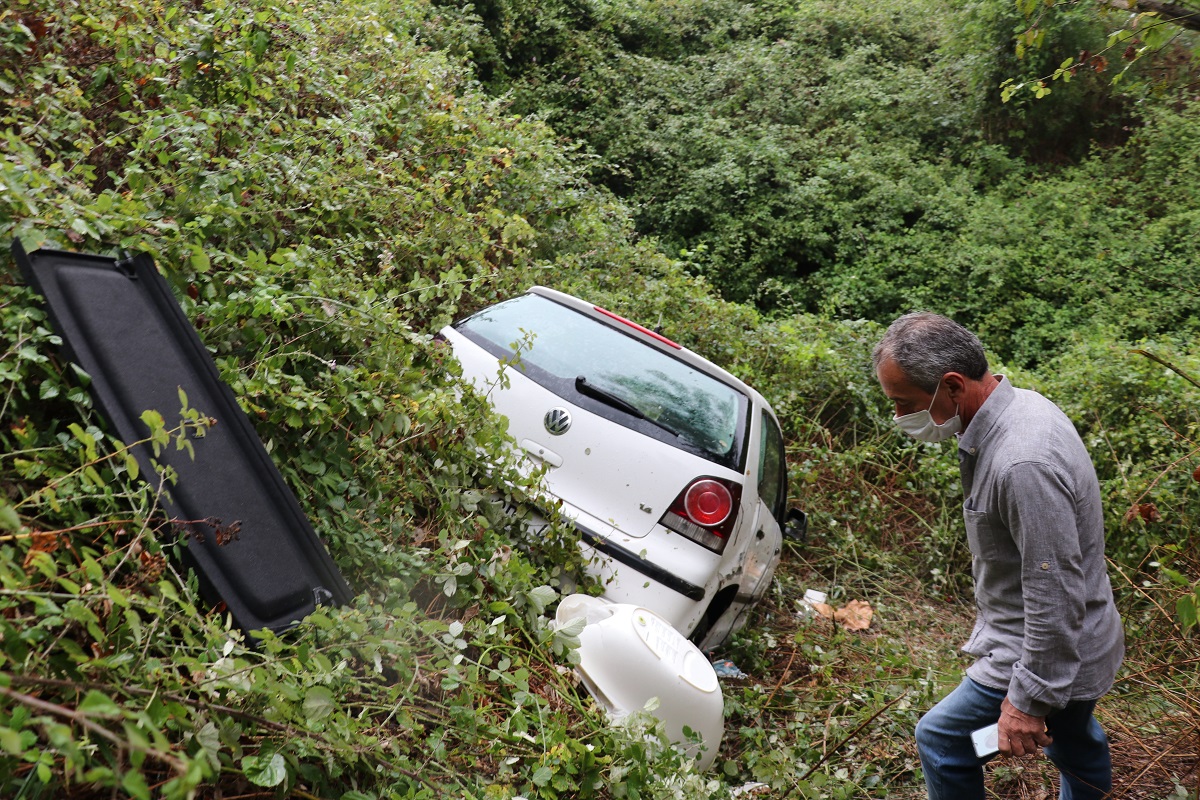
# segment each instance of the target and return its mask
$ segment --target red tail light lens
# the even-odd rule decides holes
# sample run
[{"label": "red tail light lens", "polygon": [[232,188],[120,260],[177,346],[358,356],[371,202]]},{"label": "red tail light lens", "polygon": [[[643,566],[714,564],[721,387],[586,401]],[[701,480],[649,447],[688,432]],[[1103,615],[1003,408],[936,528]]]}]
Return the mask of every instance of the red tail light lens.
[{"label": "red tail light lens", "polygon": [[740,501],[741,486],[734,482],[711,478],[700,478],[695,480],[682,491],[660,521],[662,525],[717,553],[722,553],[737,520],[737,507]]},{"label": "red tail light lens", "polygon": [[730,490],[724,485],[715,480],[700,480],[689,486],[684,495],[684,508],[687,518],[699,525],[709,527],[718,525],[726,520],[733,508],[733,500]]}]

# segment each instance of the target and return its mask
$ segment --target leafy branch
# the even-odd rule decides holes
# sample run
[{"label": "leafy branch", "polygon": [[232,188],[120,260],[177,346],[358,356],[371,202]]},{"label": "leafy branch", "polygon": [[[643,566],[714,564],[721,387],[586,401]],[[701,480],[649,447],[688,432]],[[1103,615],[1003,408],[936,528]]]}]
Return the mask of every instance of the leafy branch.
[{"label": "leafy branch", "polygon": [[1134,348],[1131,352],[1141,355],[1158,363],[1174,372],[1198,388],[1200,388],[1200,381],[1178,366],[1149,351]]},{"label": "leafy branch", "polygon": [[[1094,53],[1086,50],[1065,59],[1054,72],[1036,79],[1021,81],[1010,77],[1000,84],[1002,102],[1007,103],[1019,92],[1029,90],[1039,99],[1051,93],[1050,83],[1060,80],[1067,83],[1083,69],[1098,73],[1105,72],[1109,65],[1109,55],[1119,50],[1126,67],[1112,77],[1112,83],[1117,84],[1133,65],[1143,59],[1163,52],[1177,41],[1183,30],[1200,30],[1200,10],[1154,0],[1098,0],[1101,7],[1130,13],[1124,25],[1109,35],[1105,47]],[[1058,6],[1076,6],[1078,1],[1045,4],[1031,0],[1019,0],[1018,8],[1029,21],[1029,26],[1015,37],[1015,51],[1018,58],[1023,58],[1029,50],[1044,47],[1046,30],[1041,26],[1045,16]]]},{"label": "leafy branch", "polygon": [[[97,489],[105,487],[107,483],[98,470],[105,464],[115,462],[124,469],[130,479],[137,480],[141,471],[135,448],[148,444],[156,457],[173,442],[176,450],[185,450],[194,458],[194,451],[191,439],[202,438],[215,421],[188,406],[186,394],[180,388],[179,395],[181,400],[180,423],[172,428],[167,428],[162,415],[154,410],[143,411],[141,418],[150,431],[147,436],[129,445],[112,438],[114,450],[101,454],[98,448],[101,433],[86,428],[75,422],[68,423],[67,428],[81,448],[80,465],[56,477],[25,497],[11,504],[0,500],[0,528],[15,532],[0,537],[1,542],[37,535],[33,532],[23,532],[19,512],[24,507],[46,504],[53,508],[59,507],[58,493],[64,488],[76,484]],[[152,462],[160,473],[158,491],[174,481],[174,469]]]},{"label": "leafy branch", "polygon": [[91,716],[117,716],[121,713],[119,708],[109,699],[98,692],[90,692],[78,708],[70,708],[43,700],[15,690],[5,685],[4,681],[11,681],[13,676],[5,675],[0,683],[0,695],[36,711],[65,719],[108,741],[117,747],[119,752],[139,751],[169,765],[178,775],[186,773],[187,767],[184,761],[172,754],[155,748],[144,742],[138,742],[126,737],[122,737],[92,720]]}]

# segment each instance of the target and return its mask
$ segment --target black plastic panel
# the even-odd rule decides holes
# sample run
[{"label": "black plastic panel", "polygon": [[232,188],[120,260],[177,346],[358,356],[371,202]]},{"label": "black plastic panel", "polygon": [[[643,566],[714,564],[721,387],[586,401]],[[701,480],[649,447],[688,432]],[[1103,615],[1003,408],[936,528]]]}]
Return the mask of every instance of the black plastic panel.
[{"label": "black plastic panel", "polygon": [[[190,407],[217,421],[201,438],[193,438],[194,456],[166,447],[157,459],[179,475],[162,500],[165,513],[191,535],[183,553],[188,566],[196,570],[210,598],[223,600],[241,629],[284,629],[312,611],[318,603],[329,605],[347,602],[352,594],[227,385],[220,380],[215,364],[149,256],[142,254],[125,261],[100,256],[45,250],[26,254],[18,241],[13,244],[14,257],[31,285],[45,297],[51,318],[71,358],[91,376],[91,391],[113,434],[128,444],[146,438],[149,432],[140,415],[149,408],[160,412],[170,428],[178,424],[181,387]],[[150,446],[141,444],[135,450],[145,480],[156,479]],[[208,521],[240,528],[236,539],[218,546],[215,528]]]}]

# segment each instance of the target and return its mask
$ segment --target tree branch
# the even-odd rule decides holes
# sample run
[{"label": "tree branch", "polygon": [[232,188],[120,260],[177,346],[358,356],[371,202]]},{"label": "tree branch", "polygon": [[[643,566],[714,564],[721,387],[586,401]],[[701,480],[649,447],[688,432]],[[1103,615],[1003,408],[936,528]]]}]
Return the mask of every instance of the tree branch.
[{"label": "tree branch", "polygon": [[1157,12],[1163,20],[1191,30],[1200,31],[1200,10],[1158,0],[1100,0],[1106,5],[1115,9],[1128,11],[1132,13],[1147,12]]},{"label": "tree branch", "polygon": [[[293,726],[270,720],[253,713],[180,694],[127,685],[121,690],[134,695],[163,697],[197,709],[214,711],[249,722],[260,727],[277,731],[291,738],[304,737],[317,742],[331,752],[337,752],[337,746],[326,737],[316,732],[299,730]],[[7,688],[0,685],[0,696],[7,695],[34,708],[70,718],[119,745],[123,742],[108,730],[95,724],[79,713]],[[108,690],[112,687],[102,683],[80,682],[7,673],[6,677],[14,684],[44,686],[59,688]],[[356,747],[356,752],[380,767],[398,772],[436,791],[438,787],[423,775],[403,768],[375,753]],[[151,749],[149,753],[168,761],[182,771],[181,762]]]},{"label": "tree branch", "polygon": [[1130,352],[1142,355],[1158,363],[1174,372],[1200,389],[1200,380],[1190,375],[1177,366],[1154,354],[1143,349],[1138,349],[1134,348]]},{"label": "tree branch", "polygon": [[94,722],[77,710],[64,707],[14,690],[0,685],[0,696],[3,696],[37,711],[67,719],[95,735],[108,740],[120,750],[133,749],[140,750],[164,763],[168,764],[179,774],[186,773],[186,766],[182,760],[172,754],[158,750],[152,747],[138,745],[121,737],[108,729]]}]

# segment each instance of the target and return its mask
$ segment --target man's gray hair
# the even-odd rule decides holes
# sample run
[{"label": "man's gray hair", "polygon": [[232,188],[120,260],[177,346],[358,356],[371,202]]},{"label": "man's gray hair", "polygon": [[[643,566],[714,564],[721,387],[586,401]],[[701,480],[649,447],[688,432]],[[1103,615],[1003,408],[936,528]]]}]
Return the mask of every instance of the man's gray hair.
[{"label": "man's gray hair", "polygon": [[980,380],[988,372],[988,363],[981,341],[963,326],[944,316],[930,312],[913,312],[896,319],[873,350],[873,361],[876,371],[884,360],[891,359],[913,384],[925,392],[933,393],[944,375],[949,372],[958,372],[973,380]]}]

